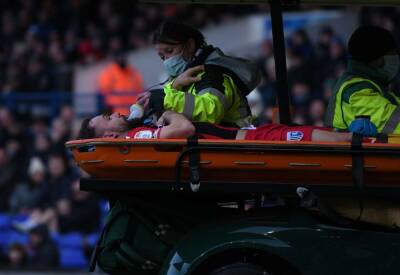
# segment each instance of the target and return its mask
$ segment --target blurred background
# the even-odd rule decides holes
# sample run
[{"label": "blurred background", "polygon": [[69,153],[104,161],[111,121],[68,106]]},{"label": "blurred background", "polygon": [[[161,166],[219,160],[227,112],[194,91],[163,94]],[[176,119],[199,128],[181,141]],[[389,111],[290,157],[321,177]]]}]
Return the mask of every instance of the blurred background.
[{"label": "blurred background", "polygon": [[[276,89],[270,18],[268,5],[244,5],[236,6],[139,4],[135,1],[51,0],[17,0],[0,2],[0,218],[0,269],[5,270],[35,270],[60,272],[64,270],[86,270],[90,254],[107,211],[107,202],[93,194],[79,191],[79,177],[83,176],[72,160],[64,145],[66,141],[74,139],[83,118],[99,113],[108,106],[124,113],[139,92],[166,79],[160,60],[151,45],[152,32],[165,18],[174,18],[201,29],[208,43],[219,47],[227,53],[256,60],[263,72],[263,80],[259,87],[248,96],[252,111],[259,124],[271,122],[276,100]],[[385,27],[399,37],[400,8],[320,7],[289,7],[283,16],[287,49],[288,81],[293,107],[293,123],[322,126],[325,109],[335,81],[345,68],[347,38],[359,24],[371,24]],[[399,82],[395,81],[393,89],[400,90]]]}]

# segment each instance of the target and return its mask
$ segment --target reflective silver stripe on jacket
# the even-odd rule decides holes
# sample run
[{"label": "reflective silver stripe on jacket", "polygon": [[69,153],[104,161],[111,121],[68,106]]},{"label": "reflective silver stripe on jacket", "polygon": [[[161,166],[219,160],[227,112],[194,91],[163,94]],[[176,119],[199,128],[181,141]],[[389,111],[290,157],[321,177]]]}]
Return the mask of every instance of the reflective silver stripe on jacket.
[{"label": "reflective silver stripe on jacket", "polygon": [[393,133],[400,121],[400,107],[397,107],[394,111],[389,119],[386,123],[382,130],[382,133],[387,134],[389,134]]},{"label": "reflective silver stripe on jacket", "polygon": [[225,96],[222,92],[217,89],[213,88],[207,88],[202,90],[197,93],[199,96],[204,94],[209,93],[213,95],[214,95],[219,98],[219,100],[223,103],[225,110],[226,111],[227,111],[229,106],[228,107],[228,102]]},{"label": "reflective silver stripe on jacket", "polygon": [[184,115],[189,119],[191,119],[192,118],[195,107],[195,96],[189,93],[185,93],[185,100],[184,104],[183,115]]}]

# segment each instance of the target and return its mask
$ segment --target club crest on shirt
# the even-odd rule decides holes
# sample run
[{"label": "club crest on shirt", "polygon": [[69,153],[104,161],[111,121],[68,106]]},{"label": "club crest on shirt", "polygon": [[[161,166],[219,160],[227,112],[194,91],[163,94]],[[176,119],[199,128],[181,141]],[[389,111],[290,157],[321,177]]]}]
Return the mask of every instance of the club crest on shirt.
[{"label": "club crest on shirt", "polygon": [[145,130],[137,132],[134,136],[135,139],[149,139],[154,138],[153,135],[153,131],[148,130]]},{"label": "club crest on shirt", "polygon": [[303,139],[304,133],[301,131],[290,131],[288,132],[287,133],[287,141],[301,141]]}]

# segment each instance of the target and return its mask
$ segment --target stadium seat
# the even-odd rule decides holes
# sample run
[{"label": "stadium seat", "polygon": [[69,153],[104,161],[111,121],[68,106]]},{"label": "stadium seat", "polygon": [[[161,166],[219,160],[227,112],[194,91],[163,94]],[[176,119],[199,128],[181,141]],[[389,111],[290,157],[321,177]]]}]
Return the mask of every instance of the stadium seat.
[{"label": "stadium seat", "polygon": [[9,229],[11,225],[11,219],[9,215],[8,214],[0,213],[0,230]]},{"label": "stadium seat", "polygon": [[29,215],[21,214],[16,214],[18,215],[14,215],[10,216],[10,217],[13,223],[14,222],[22,222],[26,221],[29,217]]},{"label": "stadium seat", "polygon": [[88,266],[88,262],[84,255],[83,251],[80,247],[80,249],[74,248],[62,248],[59,250],[60,254],[60,266],[63,268],[69,268],[74,269],[81,268],[85,268]]},{"label": "stadium seat", "polygon": [[0,230],[0,246],[3,247],[8,245],[9,236],[11,232],[11,230]]},{"label": "stadium seat", "polygon": [[29,240],[29,238],[28,234],[24,233],[22,233],[15,231],[11,231],[11,234],[9,236],[9,244],[16,243],[20,243],[25,245],[28,244]]},{"label": "stadium seat", "polygon": [[61,249],[65,248],[76,249],[80,249],[82,248],[83,238],[82,234],[78,232],[70,232],[72,233],[64,234],[56,234],[52,235],[53,240],[56,242],[57,246],[61,248]]},{"label": "stadium seat", "polygon": [[90,247],[94,247],[95,246],[100,235],[100,233],[92,233],[87,236],[87,242]]},{"label": "stadium seat", "polygon": [[14,230],[8,229],[10,230],[0,230],[0,246],[3,251],[7,250],[8,246],[14,243],[19,243],[24,245],[28,244],[29,240],[28,234],[18,232]]}]

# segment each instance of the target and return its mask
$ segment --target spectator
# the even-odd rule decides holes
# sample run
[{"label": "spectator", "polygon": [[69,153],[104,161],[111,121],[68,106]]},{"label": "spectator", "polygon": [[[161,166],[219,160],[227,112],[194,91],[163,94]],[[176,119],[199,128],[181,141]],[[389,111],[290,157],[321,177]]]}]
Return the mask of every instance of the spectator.
[{"label": "spectator", "polygon": [[307,62],[311,62],[314,56],[314,51],[313,46],[310,40],[306,31],[302,29],[297,29],[289,38],[287,42],[288,50],[288,51],[294,55],[298,56],[302,56]]},{"label": "spectator", "polygon": [[308,83],[300,82],[294,82],[292,86],[291,93],[292,99],[292,103],[294,107],[296,112],[304,115],[308,113],[308,108],[311,98],[311,89],[309,84]]},{"label": "spectator", "polygon": [[49,158],[48,162],[50,179],[41,186],[41,199],[38,204],[38,208],[33,210],[28,220],[20,223],[17,222],[13,225],[19,230],[24,231],[28,231],[37,225],[44,224],[53,232],[59,232],[59,227],[57,215],[57,210],[64,207],[65,204],[70,198],[71,181],[68,175],[67,170],[66,161],[63,155],[59,153],[52,153]]},{"label": "spectator", "polygon": [[43,202],[44,204],[52,207],[55,206],[57,201],[61,199],[70,199],[70,188],[71,182],[70,177],[67,172],[67,165],[65,157],[62,153],[54,152],[50,156],[48,161],[49,173],[50,178],[48,184],[44,187],[46,192],[47,192],[47,196]]},{"label": "spectator", "polygon": [[324,101],[320,99],[314,99],[310,104],[309,112],[309,116],[311,120],[312,125],[322,127],[324,123],[325,105]]},{"label": "spectator", "polygon": [[75,117],[74,110],[73,106],[66,104],[61,107],[60,116],[61,120],[69,126],[69,128],[70,128],[74,121]]},{"label": "spectator", "polygon": [[26,248],[21,244],[17,243],[13,243],[8,249],[8,260],[10,267],[14,268],[15,269],[26,268],[28,264],[28,256]]},{"label": "spectator", "polygon": [[57,118],[55,118],[52,123],[50,134],[51,132],[50,137],[53,145],[53,149],[56,151],[61,152],[65,151],[65,142],[67,142],[68,141],[71,134],[71,130],[69,125],[63,121],[61,117]]},{"label": "spectator", "polygon": [[78,231],[82,233],[86,234],[98,231],[100,222],[100,215],[99,202],[92,193],[85,192],[79,190],[79,177],[73,181],[72,186],[72,196],[70,201],[66,200],[62,207],[58,208],[59,220],[59,227],[61,233],[66,233],[72,231]]},{"label": "spectator", "polygon": [[63,50],[59,41],[55,41],[49,48],[49,53],[51,62],[50,66],[50,78],[51,82],[49,84],[52,90],[59,91],[72,91],[72,67],[68,62],[66,54]]},{"label": "spectator", "polygon": [[4,107],[0,107],[0,142],[4,142],[12,137],[17,135],[19,132],[19,123],[16,122],[14,117],[10,110],[8,108]]},{"label": "spectator", "polygon": [[32,210],[38,207],[42,194],[42,187],[45,182],[45,167],[42,161],[38,157],[34,157],[30,159],[30,164],[28,170],[28,179],[26,183],[22,183],[17,185],[9,201],[9,208],[12,213],[19,214],[30,214]]},{"label": "spectator", "polygon": [[262,83],[258,88],[262,97],[263,102],[266,107],[271,107],[276,106],[276,96],[277,90],[275,70],[275,63],[274,59],[270,57],[265,60],[264,67],[265,74],[264,79]]},{"label": "spectator", "polygon": [[318,34],[318,39],[316,49],[316,62],[321,65],[325,64],[330,61],[330,50],[331,42],[334,36],[334,32],[332,28],[329,26],[324,26],[320,31]]},{"label": "spectator", "polygon": [[33,56],[28,63],[27,68],[27,72],[24,83],[25,85],[21,89],[25,92],[36,91],[50,91],[50,78],[46,70],[46,66],[44,62],[41,58]]},{"label": "spectator", "polygon": [[16,163],[11,160],[7,152],[5,147],[0,147],[0,211],[4,212],[8,210],[8,203],[9,197],[12,191],[14,186],[15,175],[17,171],[17,167]]},{"label": "spectator", "polygon": [[30,266],[34,268],[40,268],[59,267],[59,255],[58,250],[53,240],[50,238],[47,226],[42,224],[30,230],[29,235],[29,239],[32,256],[30,260]]},{"label": "spectator", "polygon": [[41,133],[34,136],[34,142],[32,151],[32,155],[35,156],[39,157],[44,163],[47,163],[49,154],[52,146],[50,139],[45,133]]},{"label": "spectator", "polygon": [[125,114],[129,114],[129,106],[136,101],[136,95],[143,91],[143,80],[140,72],[128,64],[126,59],[121,52],[113,54],[113,62],[106,67],[101,73],[98,81],[99,89],[104,98],[106,106],[111,108],[114,111]]}]

